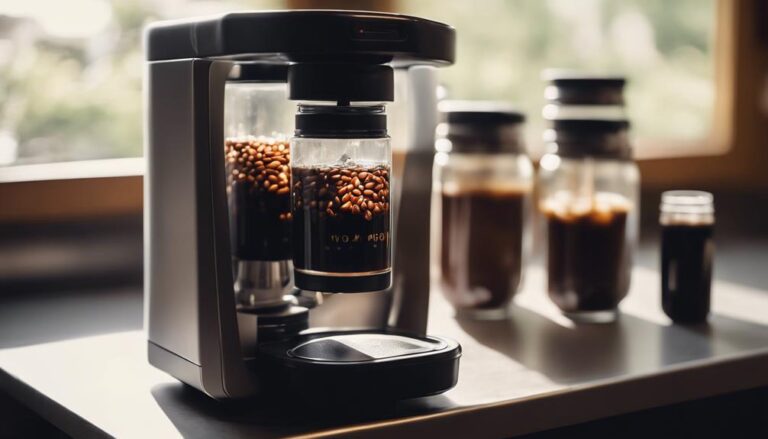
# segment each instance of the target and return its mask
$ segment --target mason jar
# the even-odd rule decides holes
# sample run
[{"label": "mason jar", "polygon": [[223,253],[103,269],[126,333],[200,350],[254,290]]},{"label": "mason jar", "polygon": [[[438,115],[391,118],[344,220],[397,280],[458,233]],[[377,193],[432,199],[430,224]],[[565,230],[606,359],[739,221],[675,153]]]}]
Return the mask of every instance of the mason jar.
[{"label": "mason jar", "polygon": [[513,297],[520,285],[525,266],[528,216],[533,179],[533,167],[525,149],[523,138],[524,115],[502,104],[483,102],[445,102],[440,106],[443,122],[439,125],[433,178],[434,198],[433,228],[436,232],[434,238],[440,288],[459,314],[482,319],[506,318]]},{"label": "mason jar", "polygon": [[549,297],[568,316],[577,321],[592,322],[611,322],[617,317],[617,307],[629,290],[632,265],[632,253],[637,239],[638,217],[639,170],[632,158],[632,151],[628,136],[629,122],[624,120],[586,119],[561,119],[553,121],[553,127],[545,133],[545,138],[549,152],[540,160],[539,185],[539,211],[546,226],[547,280]]},{"label": "mason jar", "polygon": [[330,292],[363,292],[384,290],[391,285],[391,221],[390,181],[392,158],[390,139],[387,134],[385,106],[381,104],[312,104],[299,104],[296,120],[295,137],[291,140],[292,164],[293,258],[296,287],[307,291]]}]

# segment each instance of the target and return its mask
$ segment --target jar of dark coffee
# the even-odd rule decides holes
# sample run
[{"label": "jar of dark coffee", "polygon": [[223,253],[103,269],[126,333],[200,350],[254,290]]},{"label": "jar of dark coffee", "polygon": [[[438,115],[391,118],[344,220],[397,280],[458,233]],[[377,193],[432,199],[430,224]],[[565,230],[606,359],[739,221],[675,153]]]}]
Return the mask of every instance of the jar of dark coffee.
[{"label": "jar of dark coffee", "polygon": [[711,281],[714,249],[713,234],[715,219],[712,193],[698,191],[684,191],[679,190],[663,192],[660,210],[660,223],[662,230],[661,255],[662,305],[665,314],[677,323],[700,323],[706,320],[710,309]]},{"label": "jar of dark coffee", "polygon": [[260,308],[280,305],[292,290],[290,233],[291,221],[289,180],[290,176],[290,154],[289,135],[292,128],[295,105],[288,100],[287,83],[287,66],[243,63],[233,67],[225,87],[224,127],[225,131],[224,147],[228,205],[230,241],[234,273],[234,287],[238,305],[242,308]]},{"label": "jar of dark coffee", "polygon": [[533,179],[533,167],[525,149],[523,138],[524,115],[502,104],[474,102],[444,102],[441,106],[442,123],[438,127],[434,173],[434,218],[433,222],[435,258],[439,260],[439,276],[441,289],[460,315],[486,319],[505,318],[514,295],[520,284],[525,263],[526,229]]},{"label": "jar of dark coffee", "polygon": [[539,210],[546,225],[547,245],[547,276],[549,297],[568,317],[581,322],[609,322],[616,319],[618,303],[627,295],[630,284],[632,250],[637,236],[638,214],[639,171],[632,158],[628,132],[629,123],[625,120],[585,119],[560,119],[552,122],[552,128],[545,133],[548,151],[540,161],[539,184]]}]

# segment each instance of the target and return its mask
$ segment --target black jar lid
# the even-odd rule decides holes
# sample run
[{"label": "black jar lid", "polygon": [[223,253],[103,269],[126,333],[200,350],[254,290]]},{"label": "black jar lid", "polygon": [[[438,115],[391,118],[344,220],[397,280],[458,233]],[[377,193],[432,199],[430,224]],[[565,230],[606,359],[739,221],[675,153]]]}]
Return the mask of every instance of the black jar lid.
[{"label": "black jar lid", "polygon": [[525,114],[517,110],[513,107],[504,103],[499,102],[479,101],[445,101],[440,104],[440,113],[446,123],[453,124],[463,124],[472,125],[480,127],[495,126],[506,124],[515,124],[525,122]]},{"label": "black jar lid", "polygon": [[558,71],[553,71],[544,72],[544,78],[550,82],[551,86],[546,88],[545,97],[549,102],[568,105],[624,105],[623,91],[627,81],[625,77],[614,75],[595,75]]},{"label": "black jar lid", "polygon": [[545,135],[545,140],[550,142],[550,152],[564,157],[577,158],[590,157],[610,159],[630,160],[632,156],[632,151],[628,136],[628,131],[630,124],[628,120],[600,119],[559,119],[552,122],[552,130],[549,136]]},{"label": "black jar lid", "polygon": [[250,82],[257,83],[286,83],[288,76],[288,65],[273,64],[267,63],[238,63],[233,67],[227,80],[229,82],[241,82],[246,83]]},{"label": "black jar lid", "polygon": [[300,104],[295,120],[295,136],[305,138],[387,138],[387,123],[385,109],[383,104],[371,105],[316,105]]},{"label": "black jar lid", "polygon": [[629,129],[630,125],[629,121],[625,119],[557,119],[552,122],[554,129],[559,132],[583,133],[587,134],[594,133],[600,134],[605,133],[611,133]]},{"label": "black jar lid", "polygon": [[462,152],[495,153],[506,152],[519,153],[524,152],[524,145],[522,139],[522,132],[519,128],[526,120],[525,114],[505,103],[485,101],[445,101],[440,104],[440,115],[443,123],[438,127],[438,134],[443,136],[451,142],[451,152]]}]

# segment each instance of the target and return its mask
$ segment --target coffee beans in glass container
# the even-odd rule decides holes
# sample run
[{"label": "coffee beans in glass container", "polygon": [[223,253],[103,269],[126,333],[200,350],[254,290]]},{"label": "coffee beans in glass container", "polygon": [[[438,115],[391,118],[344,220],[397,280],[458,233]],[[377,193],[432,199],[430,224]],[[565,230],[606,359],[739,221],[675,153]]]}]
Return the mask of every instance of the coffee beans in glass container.
[{"label": "coffee beans in glass container", "polygon": [[226,170],[228,177],[228,193],[230,205],[230,233],[233,255],[243,260],[261,260],[272,261],[290,259],[290,227],[292,216],[290,208],[290,144],[284,140],[260,137],[246,137],[225,139]]},{"label": "coffee beans in glass container", "polygon": [[373,274],[390,269],[390,191],[389,187],[390,169],[386,166],[351,166],[347,167],[294,167],[292,172],[294,225],[293,229],[294,269],[323,274],[342,273]]}]

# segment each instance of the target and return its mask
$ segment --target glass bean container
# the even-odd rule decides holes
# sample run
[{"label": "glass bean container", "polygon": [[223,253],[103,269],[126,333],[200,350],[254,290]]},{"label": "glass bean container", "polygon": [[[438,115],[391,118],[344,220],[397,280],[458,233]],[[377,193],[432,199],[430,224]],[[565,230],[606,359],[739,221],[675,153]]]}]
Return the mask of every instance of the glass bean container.
[{"label": "glass bean container", "polygon": [[287,67],[261,64],[239,64],[234,67],[225,88],[225,159],[229,216],[230,241],[233,260],[235,294],[240,308],[255,308],[270,307],[282,304],[284,295],[289,294],[292,288],[290,241],[290,148],[288,135],[293,125],[292,117],[295,106],[287,98]]},{"label": "glass bean container", "polygon": [[390,139],[387,135],[385,105],[313,104],[299,104],[295,135],[291,142],[293,159],[292,172],[293,254],[296,286],[302,290],[341,293],[380,291],[391,285],[391,225],[390,182],[392,158]]},{"label": "glass bean container", "polygon": [[540,160],[539,185],[539,211],[546,226],[547,244],[547,276],[549,296],[566,315],[577,321],[592,322],[610,322],[616,318],[618,304],[629,291],[632,263],[632,252],[637,239],[638,217],[639,171],[631,156],[631,148],[628,136],[629,123],[625,120],[579,119],[562,119],[553,121],[553,128],[545,134],[549,152]]},{"label": "glass bean container", "polygon": [[433,258],[438,261],[437,267],[440,288],[459,314],[482,319],[506,318],[513,297],[521,283],[527,252],[527,227],[533,178],[533,166],[526,152],[523,140],[524,115],[502,104],[485,102],[443,102],[441,106],[443,122],[439,125],[433,178],[434,204],[433,215]]}]

